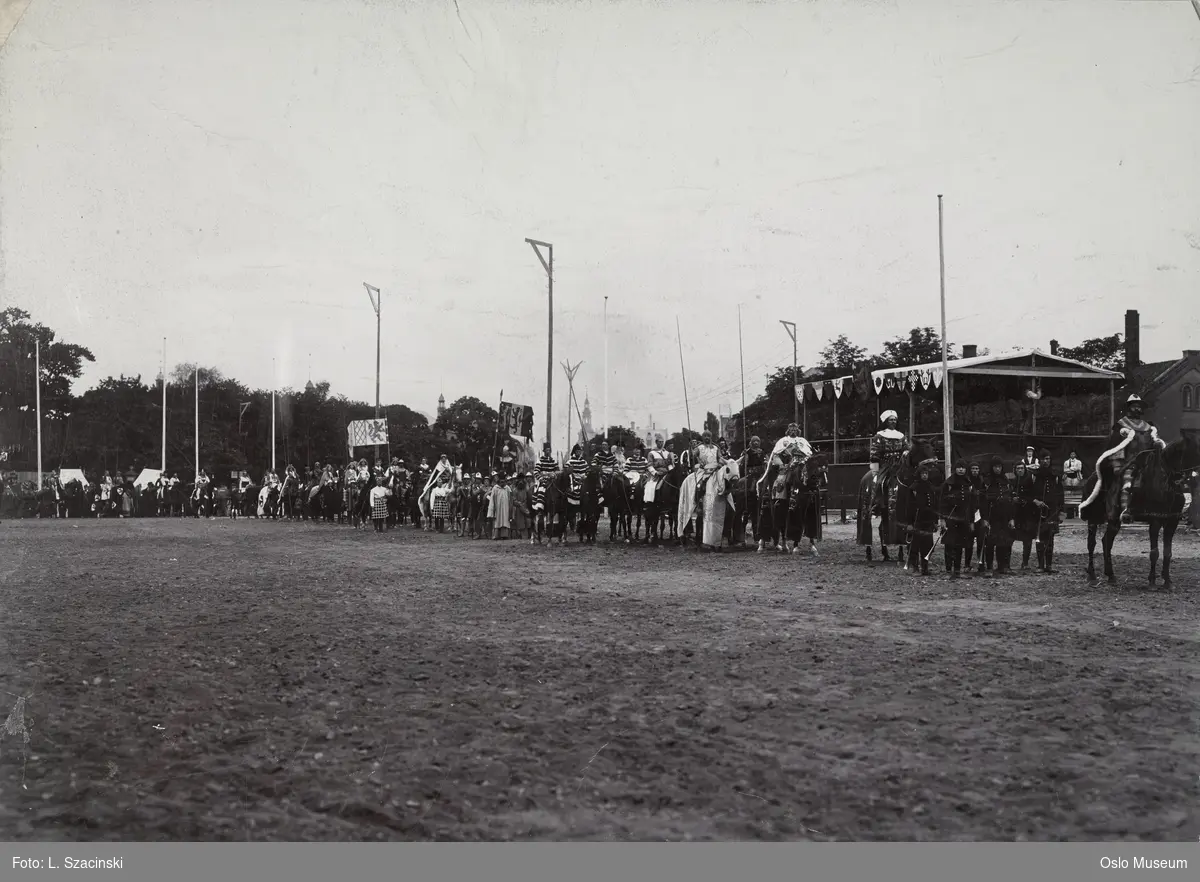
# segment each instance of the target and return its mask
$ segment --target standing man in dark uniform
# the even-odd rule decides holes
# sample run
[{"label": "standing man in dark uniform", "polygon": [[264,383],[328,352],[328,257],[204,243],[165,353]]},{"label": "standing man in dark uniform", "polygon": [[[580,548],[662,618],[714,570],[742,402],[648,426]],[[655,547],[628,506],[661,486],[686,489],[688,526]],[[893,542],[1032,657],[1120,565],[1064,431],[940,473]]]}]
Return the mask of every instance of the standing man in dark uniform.
[{"label": "standing man in dark uniform", "polygon": [[1054,548],[1054,538],[1058,531],[1061,523],[1064,501],[1064,490],[1061,478],[1054,472],[1049,451],[1043,448],[1039,453],[1039,468],[1033,476],[1033,503],[1038,512],[1038,532],[1035,538],[1039,569],[1046,574],[1051,574]]}]

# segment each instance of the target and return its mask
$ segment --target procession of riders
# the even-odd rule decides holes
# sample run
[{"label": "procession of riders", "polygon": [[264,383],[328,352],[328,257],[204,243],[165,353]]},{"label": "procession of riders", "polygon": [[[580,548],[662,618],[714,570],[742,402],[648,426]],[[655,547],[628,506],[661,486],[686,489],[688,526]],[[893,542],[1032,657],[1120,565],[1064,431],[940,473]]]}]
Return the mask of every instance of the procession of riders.
[{"label": "procession of riders", "polygon": [[[77,478],[41,491],[61,516],[215,516],[296,519],[374,527],[379,533],[403,525],[475,539],[563,540],[573,527],[583,541],[594,541],[600,516],[608,512],[611,539],[657,544],[670,539],[712,551],[755,543],[758,550],[817,556],[828,475],[826,459],[791,425],[768,453],[756,435],[738,458],[731,455],[725,438],[714,442],[709,431],[677,454],[671,441],[656,435],[653,448],[635,440],[630,453],[602,442],[588,452],[578,443],[561,467],[547,444],[531,469],[523,472],[508,449],[488,474],[453,465],[444,454],[432,468],[425,458],[412,470],[398,456],[382,467],[359,461],[267,472],[257,485],[243,474],[233,485],[217,483],[202,469],[195,483],[184,487],[176,474],[164,474],[136,488],[129,478],[115,482],[107,472],[98,483],[84,487]],[[1035,550],[1038,570],[1053,573],[1055,537],[1065,516],[1064,482],[1091,490],[1090,503],[1105,489],[1125,523],[1132,517],[1139,453],[1166,446],[1143,415],[1143,401],[1132,394],[1094,473],[1086,483],[1074,452],[1058,475],[1047,451],[1027,447],[1024,458],[1010,465],[996,455],[981,461],[956,460],[948,478],[928,442],[911,440],[898,429],[898,413],[886,410],[870,443],[870,465],[859,489],[857,539],[871,561],[878,546],[883,561],[893,560],[889,548],[897,548],[897,563],[914,575],[927,575],[935,547],[941,545],[945,572],[953,578],[972,571],[1002,576],[1012,572],[1014,546],[1020,544],[1020,570],[1027,570]],[[2,492],[9,502],[15,492],[11,480]]]}]

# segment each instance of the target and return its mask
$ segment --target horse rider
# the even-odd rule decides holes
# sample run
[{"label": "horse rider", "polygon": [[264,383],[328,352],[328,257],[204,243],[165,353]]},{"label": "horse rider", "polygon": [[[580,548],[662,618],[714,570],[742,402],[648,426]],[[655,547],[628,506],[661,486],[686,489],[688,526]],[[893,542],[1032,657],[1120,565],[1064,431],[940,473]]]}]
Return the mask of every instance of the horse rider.
[{"label": "horse rider", "polygon": [[[813,454],[813,450],[808,441],[801,436],[799,424],[791,423],[787,426],[786,434],[775,443],[768,461],[772,465],[780,465],[779,457],[782,452],[787,451],[793,461],[797,460],[802,461],[806,460]],[[758,495],[760,499],[764,497],[766,489],[765,484],[767,470],[763,470],[757,485]]]},{"label": "horse rider", "polygon": [[632,454],[626,459],[623,469],[630,484],[631,490],[636,491],[645,477],[649,467],[644,450],[644,441],[634,440]]},{"label": "horse rider", "polygon": [[651,450],[647,458],[649,477],[646,484],[643,498],[645,502],[653,502],[656,494],[673,464],[673,455],[671,451],[664,447],[664,437],[660,434],[655,434],[655,448]]},{"label": "horse rider", "polygon": [[593,459],[593,464],[599,467],[603,476],[610,476],[615,471],[617,464],[616,457],[613,455],[607,442],[601,442],[599,450],[595,455]]},{"label": "horse rider", "polygon": [[[710,489],[716,492],[719,484],[714,480],[726,464],[726,459],[723,455],[719,446],[713,443],[711,432],[706,430],[702,433],[700,443],[696,450],[696,468],[697,472],[695,498],[697,507],[703,512],[705,497]],[[715,542],[711,543],[716,547],[720,546],[721,537],[717,536]],[[703,545],[702,538],[698,533],[697,544]],[[720,503],[715,499],[714,506]],[[706,523],[705,530],[709,528]]]},{"label": "horse rider", "polygon": [[739,474],[747,476],[754,474],[760,474],[766,465],[766,456],[761,447],[761,439],[757,435],[751,437],[749,446],[738,459]]},{"label": "horse rider", "polygon": [[586,473],[588,466],[587,460],[583,457],[583,445],[576,443],[572,449],[570,457],[566,464],[567,470],[575,477],[582,478]]},{"label": "horse rider", "polygon": [[1134,458],[1139,454],[1155,447],[1161,450],[1166,447],[1166,442],[1158,436],[1157,428],[1144,418],[1144,401],[1136,393],[1129,396],[1124,406],[1124,413],[1114,426],[1109,442],[1109,448],[1097,462],[1097,471],[1101,461],[1108,461],[1113,474],[1121,478],[1121,521],[1128,524],[1132,519],[1129,509],[1129,496],[1132,485],[1132,466]]},{"label": "horse rider", "polygon": [[898,413],[889,409],[880,415],[881,428],[872,436],[869,446],[869,467],[874,479],[872,483],[872,493],[878,493],[879,481],[883,470],[897,463],[903,454],[909,447],[909,439],[898,428]]}]

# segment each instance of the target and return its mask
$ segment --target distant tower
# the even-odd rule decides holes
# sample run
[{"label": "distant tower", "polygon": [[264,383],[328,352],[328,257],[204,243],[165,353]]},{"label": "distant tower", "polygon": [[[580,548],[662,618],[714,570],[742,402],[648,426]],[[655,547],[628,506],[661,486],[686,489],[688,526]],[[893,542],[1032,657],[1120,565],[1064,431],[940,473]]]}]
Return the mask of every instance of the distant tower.
[{"label": "distant tower", "polygon": [[585,390],[585,402],[582,412],[581,443],[585,444],[589,443],[595,434],[592,423],[592,417],[588,395]]},{"label": "distant tower", "polygon": [[440,419],[444,414],[446,410],[446,406],[444,394],[439,394],[437,409],[437,415]]}]

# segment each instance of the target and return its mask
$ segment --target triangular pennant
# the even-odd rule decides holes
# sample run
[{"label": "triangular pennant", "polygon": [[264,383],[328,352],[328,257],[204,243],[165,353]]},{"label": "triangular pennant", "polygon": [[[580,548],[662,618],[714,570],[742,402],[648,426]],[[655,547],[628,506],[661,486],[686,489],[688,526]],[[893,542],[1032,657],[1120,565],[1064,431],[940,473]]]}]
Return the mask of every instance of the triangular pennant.
[{"label": "triangular pennant", "polygon": [[805,403],[805,392],[806,384],[797,384],[794,389],[797,400],[801,403]]},{"label": "triangular pennant", "polygon": [[932,369],[932,379],[933,385],[937,388],[941,388],[942,378],[942,374],[943,372],[941,366],[936,368]]},{"label": "triangular pennant", "polygon": [[928,389],[932,381],[932,375],[930,370],[924,370],[921,374],[921,385],[923,389]]},{"label": "triangular pennant", "polygon": [[833,380],[833,385],[835,397],[840,398],[842,395],[844,378],[839,377]]},{"label": "triangular pennant", "polygon": [[814,395],[817,401],[820,401],[822,397],[824,383],[822,382],[811,383],[811,387]]},{"label": "triangular pennant", "polygon": [[872,377],[876,393],[878,396],[882,391],[884,383],[884,378],[880,375],[873,375]]}]

